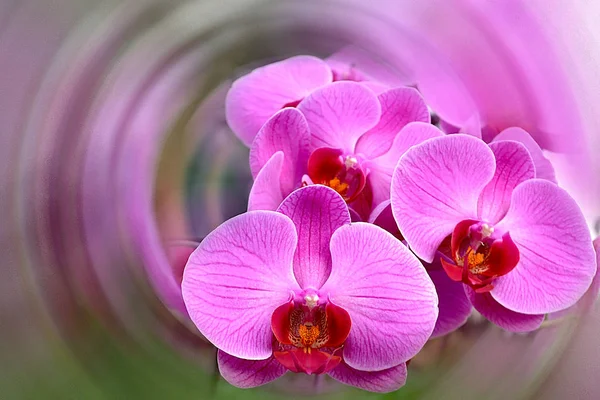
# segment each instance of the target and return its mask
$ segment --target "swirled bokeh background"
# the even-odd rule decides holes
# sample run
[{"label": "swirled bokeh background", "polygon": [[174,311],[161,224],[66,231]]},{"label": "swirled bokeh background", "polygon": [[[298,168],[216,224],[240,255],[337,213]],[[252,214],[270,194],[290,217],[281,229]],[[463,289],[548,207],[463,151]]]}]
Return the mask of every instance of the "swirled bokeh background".
[{"label": "swirled bokeh background", "polygon": [[[382,65],[395,81],[418,87],[436,114],[459,126],[476,113],[491,131],[515,125],[529,129],[556,163],[559,180],[579,202],[594,232],[599,211],[600,75],[600,7],[594,1],[524,0],[372,0],[1,0],[0,9],[0,399],[172,399],[232,398],[263,399],[309,396],[343,399],[379,396],[302,377],[287,378],[267,387],[244,391],[233,388],[219,378],[215,365],[215,352],[188,321],[177,288],[185,260],[195,243],[225,219],[244,211],[251,178],[247,163],[247,151],[228,129],[224,117],[224,97],[231,81],[253,67],[298,54],[326,56],[345,48],[359,49],[363,61]],[[430,342],[410,366],[408,385],[400,391],[379,397],[405,399],[600,398],[600,386],[595,379],[600,370],[600,315],[591,306],[579,314],[549,322],[538,333],[511,336],[475,317],[454,334]]]}]

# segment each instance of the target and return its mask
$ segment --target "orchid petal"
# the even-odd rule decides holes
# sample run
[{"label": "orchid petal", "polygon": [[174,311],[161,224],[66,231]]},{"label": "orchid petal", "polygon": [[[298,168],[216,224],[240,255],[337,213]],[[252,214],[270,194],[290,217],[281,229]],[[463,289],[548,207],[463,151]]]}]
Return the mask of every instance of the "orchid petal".
[{"label": "orchid petal", "polygon": [[457,134],[431,139],[407,151],[401,158],[394,173],[391,186],[391,201],[393,213],[401,233],[417,256],[427,262],[431,262],[440,244],[453,230],[458,223],[466,219],[475,219],[477,214],[477,202],[480,192],[493,177],[495,168],[494,155],[487,145],[480,140],[467,135]]},{"label": "orchid petal", "polygon": [[375,207],[369,217],[368,222],[378,226],[382,228],[396,237],[401,237],[401,236],[393,216],[391,208],[391,204],[389,200],[380,203],[377,207]]},{"label": "orchid petal", "polygon": [[383,93],[389,90],[389,86],[383,84],[379,82],[373,81],[361,81],[360,84],[368,88],[375,94],[378,96]]},{"label": "orchid petal", "polygon": [[464,290],[476,310],[487,319],[496,325],[510,332],[528,332],[536,330],[540,327],[545,317],[543,314],[531,315],[519,313],[506,308],[496,301],[490,293],[477,293],[472,289],[465,285]]},{"label": "orchid petal", "polygon": [[454,331],[465,324],[472,311],[472,306],[464,291],[462,282],[456,282],[449,278],[445,271],[440,268],[438,269],[429,269],[427,271],[435,286],[439,301],[439,315],[433,332],[431,337],[439,337],[445,335]]},{"label": "orchid petal", "polygon": [[413,82],[408,75],[385,63],[381,60],[377,59],[376,55],[357,46],[352,45],[348,45],[330,56],[325,60],[332,69],[334,76],[334,80],[347,80],[360,81],[361,83],[376,82],[389,87],[405,86]]},{"label": "orchid petal", "polygon": [[309,144],[310,134],[306,120],[298,110],[291,108],[285,108],[277,113],[265,123],[257,135],[251,147],[249,156],[252,175],[255,178],[266,163],[277,151],[282,151],[285,157],[283,162],[280,181],[283,192],[288,193],[300,186],[301,178],[305,171],[309,155]]},{"label": "orchid petal", "polygon": [[330,239],[334,231],[344,225],[350,223],[350,215],[345,202],[339,194],[326,186],[318,185],[304,187],[295,191],[286,198],[279,207],[278,211],[289,217],[294,222],[298,236],[298,244],[294,257],[294,275],[302,288],[320,288],[327,279],[331,271],[331,256],[329,248]]},{"label": "orchid petal", "polygon": [[188,313],[184,303],[181,291],[181,283],[184,269],[188,259],[199,243],[192,240],[185,244],[170,244],[166,245],[166,254],[171,268],[168,280],[164,279],[156,282],[162,290],[158,291],[161,299],[167,307],[174,310],[187,317]]},{"label": "orchid petal", "polygon": [[496,280],[491,295],[503,306],[514,311],[527,314],[544,314],[558,311],[571,306],[579,300],[590,286],[596,271],[596,256],[589,231],[584,216],[576,203],[565,190],[546,180],[533,179],[522,183],[513,192],[511,206],[506,216],[497,227],[502,231],[508,231],[520,254],[520,261],[512,271]]},{"label": "orchid petal", "polygon": [[353,368],[342,362],[336,368],[329,372],[329,376],[338,381],[344,384],[356,387],[368,391],[382,393],[388,393],[397,390],[406,384],[407,370],[405,362],[391,368],[379,371],[361,371]]},{"label": "orchid petal", "polygon": [[227,382],[236,387],[244,389],[256,387],[264,385],[284,375],[288,370],[273,357],[268,358],[265,360],[247,360],[234,357],[220,350],[217,355],[218,368],[221,375]]},{"label": "orchid petal", "polygon": [[506,129],[501,132],[494,138],[493,142],[497,142],[501,141],[510,140],[519,142],[525,146],[529,152],[535,165],[536,177],[542,179],[546,179],[556,184],[556,178],[554,168],[551,163],[544,155],[542,150],[538,144],[528,132],[518,127],[512,127]]},{"label": "orchid petal", "polygon": [[517,185],[526,180],[535,178],[535,167],[527,149],[520,143],[512,141],[503,141],[490,144],[490,147],[494,154],[496,159],[496,168],[494,176],[491,181],[487,184],[480,195],[478,202],[478,215],[481,220],[491,224],[494,224],[501,220],[509,209],[512,192]]},{"label": "orchid petal", "polygon": [[394,170],[399,160],[403,154],[411,148],[429,139],[442,136],[444,135],[439,129],[428,123],[420,122],[411,122],[398,132],[393,141],[391,148],[385,153],[369,162],[369,180],[373,193],[373,203],[377,204],[390,199],[391,182]]},{"label": "orchid petal", "polygon": [[[600,293],[600,270],[597,269],[597,271],[593,279],[590,287],[582,298],[574,305],[568,308],[548,315],[548,319],[555,319],[574,314],[582,314],[590,310],[598,301]],[[595,239],[593,243],[596,253],[596,260],[597,264],[600,263],[600,237]]]},{"label": "orchid petal", "polygon": [[254,360],[267,359],[272,353],[271,316],[276,308],[290,299],[291,291],[300,289],[293,276],[292,262],[297,240],[296,232],[292,221],[284,215],[269,211],[253,211],[235,217],[222,224],[206,237],[190,257],[185,269],[182,284],[183,298],[190,316],[201,333],[218,348],[235,357]]},{"label": "orchid petal", "polygon": [[[427,60],[430,62],[423,62],[419,64],[418,88],[427,103],[439,116],[444,121],[453,126],[461,128],[467,125],[474,125],[473,122],[479,120],[479,114],[476,102],[469,90],[464,84],[463,81],[454,74],[451,69],[447,68],[433,60]],[[474,130],[466,132],[480,138],[480,131]]]},{"label": "orchid petal", "polygon": [[376,96],[371,90],[356,82],[342,81],[333,83],[314,91],[299,104],[298,108],[306,117],[312,136],[311,149],[323,147],[338,148],[349,154],[353,154],[356,143],[360,136],[377,124],[381,116],[381,107]]},{"label": "orchid petal", "polygon": [[331,241],[332,271],[329,279],[320,291],[327,294],[330,301],[349,312],[352,323],[352,327],[344,348],[344,360],[350,367],[366,371],[375,371],[393,367],[411,358],[422,348],[432,332],[438,312],[435,288],[419,260],[397,239],[379,227],[365,223],[356,223],[339,228],[333,235]]},{"label": "orchid petal", "polygon": [[282,192],[280,182],[284,159],[284,152],[278,151],[269,159],[258,173],[250,191],[248,202],[248,211],[261,210],[268,210],[273,211],[277,209],[285,197]]},{"label": "orchid petal", "polygon": [[285,60],[264,66],[253,71],[235,81],[227,95],[226,102],[226,117],[229,126],[245,145],[250,146],[255,136],[265,122],[278,111],[287,105],[299,102],[315,89],[331,82],[333,78],[330,67],[321,59],[310,56],[297,56]]},{"label": "orchid petal", "polygon": [[378,99],[381,105],[381,117],[377,125],[361,136],[357,144],[356,149],[356,153],[362,153],[369,158],[374,158],[385,154],[390,148],[395,138],[403,127],[405,127],[409,122],[420,121],[426,123],[430,123],[430,114],[424,101],[420,95],[415,89],[408,87],[401,87],[389,90],[379,95]]}]

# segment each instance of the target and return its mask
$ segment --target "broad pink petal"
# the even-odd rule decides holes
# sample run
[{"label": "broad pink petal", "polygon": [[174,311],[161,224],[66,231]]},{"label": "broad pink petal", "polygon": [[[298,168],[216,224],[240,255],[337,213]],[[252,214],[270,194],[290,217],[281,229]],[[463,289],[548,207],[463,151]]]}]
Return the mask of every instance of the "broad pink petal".
[{"label": "broad pink petal", "polygon": [[[590,287],[582,298],[574,305],[568,308],[548,315],[548,319],[556,319],[565,316],[575,314],[583,314],[589,311],[598,301],[600,293],[600,270],[597,270],[596,274],[593,279]],[[593,243],[596,253],[596,258],[597,264],[600,263],[600,238],[596,238]]]},{"label": "broad pink petal", "polygon": [[528,132],[518,127],[512,127],[506,129],[501,132],[494,138],[493,142],[508,140],[516,141],[521,143],[526,147],[530,154],[534,163],[536,171],[536,177],[539,178],[548,180],[556,184],[556,178],[554,169],[551,163],[544,155],[542,150],[538,144]]},{"label": "broad pink petal", "polygon": [[590,286],[596,271],[596,258],[590,234],[584,216],[576,203],[565,190],[546,180],[533,179],[522,183],[514,190],[510,210],[498,226],[500,230],[509,232],[520,253],[520,261],[510,273],[497,279],[491,294],[503,306],[517,312],[529,314],[546,314],[566,308],[577,302]]},{"label": "broad pink petal", "polygon": [[379,95],[378,99],[381,105],[381,117],[377,125],[360,137],[356,147],[356,153],[361,153],[370,158],[374,158],[382,155],[389,150],[395,138],[403,127],[405,127],[409,122],[420,121],[426,123],[430,123],[430,114],[424,101],[420,95],[415,89],[408,87],[402,87],[389,90]]},{"label": "broad pink petal", "polygon": [[251,188],[248,201],[248,211],[261,210],[268,210],[272,211],[276,210],[284,199],[284,195],[282,191],[280,182],[284,159],[284,152],[278,151],[270,158],[259,172]]},{"label": "broad pink petal", "polygon": [[329,248],[330,239],[334,231],[344,225],[350,223],[350,216],[346,203],[338,193],[328,187],[321,185],[310,185],[295,191],[286,198],[279,207],[278,211],[289,217],[294,222],[298,237],[298,245],[295,252],[293,269],[296,279],[302,288],[312,287],[318,289],[325,283],[331,271],[331,256]]},{"label": "broad pink petal", "polygon": [[272,356],[264,360],[247,360],[234,357],[220,350],[217,355],[217,360],[220,374],[226,381],[232,385],[242,389],[251,388],[264,385],[284,375],[288,370]]},{"label": "broad pink petal", "polygon": [[298,108],[305,116],[308,122],[312,137],[311,148],[329,147],[342,149],[346,154],[353,154],[358,138],[377,124],[381,116],[381,107],[375,94],[369,89],[356,82],[342,81],[330,84],[314,91],[299,104]]},{"label": "broad pink petal", "polygon": [[299,102],[315,89],[332,82],[332,73],[330,67],[321,59],[310,56],[297,56],[258,68],[235,81],[227,94],[226,103],[226,116],[228,124],[244,144],[250,146],[255,136],[264,123],[278,111],[288,104]]},{"label": "broad pink petal", "polygon": [[190,257],[185,269],[182,284],[183,298],[190,316],[201,333],[218,348],[235,357],[257,360],[267,359],[272,353],[271,316],[276,308],[290,299],[291,291],[300,289],[293,276],[292,264],[297,238],[293,222],[284,215],[269,211],[253,211],[235,217],[225,222],[208,235]]},{"label": "broad pink petal", "polygon": [[339,228],[331,238],[332,271],[329,279],[320,291],[336,305],[343,308],[350,314],[352,325],[344,350],[344,360],[351,367],[366,371],[375,371],[393,367],[411,358],[421,349],[433,330],[438,312],[438,301],[434,286],[420,262],[398,239],[379,227],[366,223],[354,223]]},{"label": "broad pink petal", "polygon": [[490,147],[494,154],[496,159],[496,168],[494,176],[490,182],[486,185],[481,194],[478,201],[478,215],[481,220],[489,223],[494,224],[501,220],[508,210],[510,205],[512,192],[517,185],[524,181],[535,177],[535,168],[530,155],[526,148],[518,142],[510,141],[503,141],[490,144]]},{"label": "broad pink petal", "polygon": [[309,154],[309,146],[310,134],[306,120],[300,112],[293,108],[287,108],[280,111],[267,121],[257,135],[250,150],[249,158],[252,175],[255,179],[259,172],[267,162],[276,152],[280,151],[284,152],[284,157],[281,174],[281,188],[284,193],[289,193],[300,185],[302,177],[306,170]]},{"label": "broad pink petal", "polygon": [[406,364],[402,363],[394,367],[378,371],[374,371],[370,372],[357,370],[342,362],[336,368],[329,372],[329,376],[342,383],[372,392],[387,393],[397,390],[406,384],[407,372]]},{"label": "broad pink petal", "polygon": [[472,304],[466,296],[463,283],[454,281],[450,279],[444,270],[440,267],[439,269],[428,269],[427,271],[435,286],[439,301],[439,315],[433,332],[431,337],[439,337],[445,335],[454,331],[465,324],[472,311]]},{"label": "broad pink petal", "polygon": [[391,201],[393,213],[402,234],[413,251],[426,262],[431,262],[441,242],[450,234],[459,222],[468,219],[476,219],[478,196],[487,183],[492,179],[495,168],[494,154],[483,141],[467,135],[457,134],[431,139],[409,150],[402,156],[394,173],[391,188]]},{"label": "broad pink petal", "polygon": [[377,204],[390,199],[391,182],[394,170],[401,156],[411,148],[429,139],[442,136],[444,135],[439,129],[429,123],[419,122],[412,122],[408,124],[395,135],[391,148],[380,156],[368,162],[368,165],[370,173],[368,178],[373,192],[373,203]]},{"label": "broad pink petal", "polygon": [[479,294],[469,287],[464,284],[464,290],[476,310],[487,319],[496,325],[508,331],[515,332],[529,332],[538,329],[541,325],[545,317],[543,314],[535,315],[522,314],[508,309],[504,307],[494,299],[490,293],[485,293]]}]

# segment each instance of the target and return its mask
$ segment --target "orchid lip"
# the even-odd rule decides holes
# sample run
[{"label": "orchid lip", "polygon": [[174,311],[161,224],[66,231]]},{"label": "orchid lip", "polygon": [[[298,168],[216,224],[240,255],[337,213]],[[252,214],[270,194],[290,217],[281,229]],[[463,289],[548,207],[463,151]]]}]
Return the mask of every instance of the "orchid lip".
[{"label": "orchid lip", "polygon": [[271,327],[276,340],[274,356],[279,362],[291,371],[312,374],[324,373],[336,367],[341,361],[341,357],[334,354],[337,350],[341,349],[350,331],[351,321],[347,312],[341,308],[334,305],[318,295],[316,291],[309,289],[300,294],[293,300],[279,307],[273,312]]},{"label": "orchid lip", "polygon": [[309,158],[307,167],[309,179],[316,184],[322,184],[330,187],[340,194],[347,203],[354,201],[362,192],[366,184],[366,174],[359,157],[353,154],[346,154],[340,149],[322,147],[315,150]]},{"label": "orchid lip", "polygon": [[493,226],[486,223],[473,220],[465,220],[457,224],[450,238],[450,254],[446,254],[440,259],[443,268],[452,280],[459,281],[471,287],[478,293],[490,292],[494,287],[493,283],[495,279],[512,271],[519,261],[519,251],[507,232],[501,235]]}]

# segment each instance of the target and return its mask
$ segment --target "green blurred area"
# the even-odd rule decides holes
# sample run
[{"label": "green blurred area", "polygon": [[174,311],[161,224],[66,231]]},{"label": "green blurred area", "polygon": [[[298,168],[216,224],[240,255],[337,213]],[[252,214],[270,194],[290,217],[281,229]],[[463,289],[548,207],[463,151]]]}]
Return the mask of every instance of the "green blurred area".
[{"label": "green blurred area", "polygon": [[[96,326],[89,331],[84,343],[78,340],[79,344],[72,348],[58,338],[40,337],[45,343],[34,358],[31,351],[20,352],[21,357],[14,353],[9,368],[2,368],[0,383],[2,390],[2,399],[88,399],[92,400],[121,399],[254,399],[265,400],[296,397],[292,394],[264,388],[242,390],[231,386],[217,375],[205,370],[158,341],[146,343],[144,347],[137,343],[127,340],[120,341],[100,327]],[[397,392],[385,395],[378,395],[350,388],[314,397],[332,399],[416,399],[427,387],[428,381],[417,376],[410,378],[406,387]]]}]

